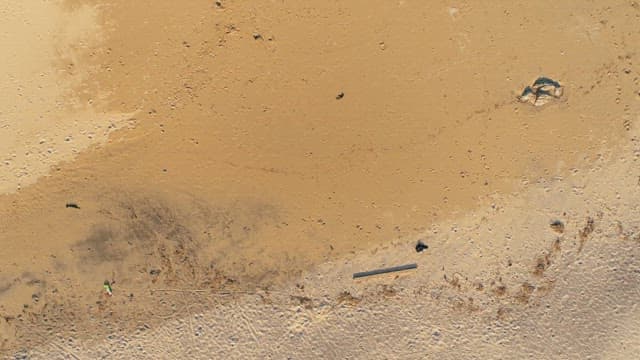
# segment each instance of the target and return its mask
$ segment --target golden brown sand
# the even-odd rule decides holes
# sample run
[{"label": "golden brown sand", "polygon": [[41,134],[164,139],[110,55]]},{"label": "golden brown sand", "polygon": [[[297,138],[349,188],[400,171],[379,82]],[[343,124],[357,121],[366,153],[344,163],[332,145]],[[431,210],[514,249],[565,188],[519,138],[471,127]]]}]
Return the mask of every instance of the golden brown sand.
[{"label": "golden brown sand", "polygon": [[[635,1],[611,1],[574,5],[545,1],[516,4],[505,1],[483,4],[433,1],[257,2],[75,0],[56,2],[1,2],[1,35],[9,45],[2,56],[0,132],[0,257],[0,340],[7,354],[137,358],[287,358],[458,358],[461,350],[471,358],[627,358],[640,346],[634,313],[638,265],[637,223],[633,215],[638,195],[635,162],[640,83],[636,66],[640,11]],[[539,107],[517,101],[522,90],[543,74],[563,84],[563,97]],[[409,262],[419,263],[416,272],[353,282],[351,272]],[[556,218],[566,223],[565,233],[554,233],[548,224]],[[419,255],[412,248],[422,238],[431,246]],[[113,297],[104,296],[103,281],[113,281]]]}]

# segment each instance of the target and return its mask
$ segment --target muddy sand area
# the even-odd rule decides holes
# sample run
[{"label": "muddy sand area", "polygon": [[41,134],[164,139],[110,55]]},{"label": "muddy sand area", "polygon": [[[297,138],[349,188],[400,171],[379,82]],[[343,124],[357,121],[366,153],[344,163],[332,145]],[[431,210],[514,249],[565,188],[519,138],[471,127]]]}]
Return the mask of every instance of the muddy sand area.
[{"label": "muddy sand area", "polygon": [[[637,67],[640,7],[635,1],[607,1],[573,6],[546,1],[525,4],[431,1],[363,2],[296,2],[63,0],[49,1],[0,2],[0,38],[3,42],[0,111],[0,285],[0,350],[10,358],[370,358],[632,358],[640,347],[637,305],[640,248],[638,146],[640,111],[640,71]],[[418,269],[353,280],[355,272],[415,263]],[[429,246],[417,253],[418,240]]]}]

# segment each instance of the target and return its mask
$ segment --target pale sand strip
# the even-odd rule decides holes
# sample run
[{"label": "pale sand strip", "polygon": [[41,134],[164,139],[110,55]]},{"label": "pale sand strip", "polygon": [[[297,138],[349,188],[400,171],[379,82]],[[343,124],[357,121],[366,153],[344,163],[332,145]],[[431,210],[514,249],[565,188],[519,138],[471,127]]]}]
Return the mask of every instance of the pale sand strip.
[{"label": "pale sand strip", "polygon": [[103,113],[96,107],[108,94],[86,94],[78,89],[81,84],[92,81],[86,77],[91,67],[80,60],[95,46],[103,41],[102,30],[97,24],[98,9],[87,5],[73,8],[65,8],[62,1],[23,0],[19,1],[1,0],[0,5],[0,43],[4,44],[0,56],[0,167],[0,194],[14,191],[32,183],[49,172],[50,167],[61,161],[73,159],[74,155],[92,145],[104,143],[111,131],[126,125],[134,114]]}]

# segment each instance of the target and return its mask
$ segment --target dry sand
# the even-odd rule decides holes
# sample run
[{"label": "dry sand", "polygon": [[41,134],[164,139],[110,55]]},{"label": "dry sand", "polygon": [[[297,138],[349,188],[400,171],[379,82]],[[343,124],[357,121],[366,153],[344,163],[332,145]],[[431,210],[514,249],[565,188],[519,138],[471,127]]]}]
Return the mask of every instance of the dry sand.
[{"label": "dry sand", "polygon": [[[52,358],[435,358],[631,358],[640,346],[636,306],[640,224],[634,218],[638,197],[637,134],[640,82],[635,64],[640,38],[640,7],[635,1],[608,1],[574,6],[546,1],[519,4],[503,1],[486,5],[439,1],[262,3],[191,1],[29,1],[1,4],[0,34],[10,49],[2,54],[0,149],[5,162],[0,172],[0,269],[0,342],[7,355]],[[518,101],[516,96],[540,74],[556,79],[564,86],[564,96],[539,108]],[[351,272],[415,261],[418,271],[353,282]],[[555,218],[567,224],[561,235],[548,227]],[[423,238],[431,247],[419,255],[411,247]],[[112,298],[101,291],[104,279],[114,282]]]},{"label": "dry sand", "polygon": [[60,6],[52,1],[29,0],[17,2],[3,0],[0,4],[1,23],[0,36],[4,49],[0,54],[1,75],[0,86],[3,96],[0,100],[0,155],[2,162],[0,176],[0,193],[12,192],[35,182],[39,177],[47,174],[51,166],[61,161],[70,159],[75,154],[91,145],[106,141],[109,132],[125,124],[131,116],[127,114],[104,112],[92,106],[94,102],[110,95],[103,92],[88,93],[79,90],[79,85],[93,81],[88,77],[89,65],[83,59],[91,53],[91,48],[101,43],[102,37],[97,20],[98,12],[95,7],[83,6],[71,9]]}]

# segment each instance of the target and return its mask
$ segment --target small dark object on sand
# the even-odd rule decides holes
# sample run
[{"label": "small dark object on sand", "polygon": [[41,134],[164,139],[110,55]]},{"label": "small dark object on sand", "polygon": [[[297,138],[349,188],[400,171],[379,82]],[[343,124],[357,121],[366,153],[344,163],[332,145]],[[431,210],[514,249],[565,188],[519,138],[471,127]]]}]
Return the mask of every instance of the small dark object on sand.
[{"label": "small dark object on sand", "polygon": [[415,247],[416,252],[421,252],[427,249],[428,249],[428,245],[427,245],[420,240],[421,241],[418,241]]},{"label": "small dark object on sand", "polygon": [[75,203],[67,203],[66,206],[66,208],[71,208],[80,209],[79,205],[78,205]]},{"label": "small dark object on sand", "polygon": [[410,264],[393,267],[373,270],[372,271],[368,271],[355,273],[353,275],[353,279],[358,278],[387,273],[394,272],[406,270],[415,269],[417,268],[417,264],[413,263],[415,264]]},{"label": "small dark object on sand", "polygon": [[527,86],[519,97],[520,102],[527,102],[535,106],[540,106],[545,104],[554,99],[560,98],[563,94],[563,88],[560,83],[547,77],[540,77],[535,80],[531,86]]},{"label": "small dark object on sand", "polygon": [[564,231],[565,226],[563,222],[559,220],[555,220],[550,223],[550,228],[559,233],[563,233]]},{"label": "small dark object on sand", "polygon": [[336,95],[336,100],[339,100],[343,98],[345,94],[343,93],[345,92],[341,92]]}]

